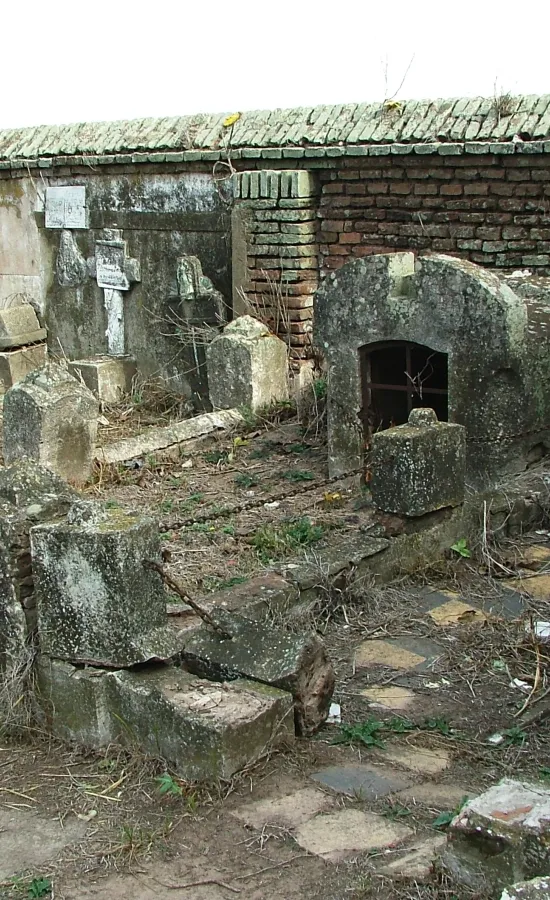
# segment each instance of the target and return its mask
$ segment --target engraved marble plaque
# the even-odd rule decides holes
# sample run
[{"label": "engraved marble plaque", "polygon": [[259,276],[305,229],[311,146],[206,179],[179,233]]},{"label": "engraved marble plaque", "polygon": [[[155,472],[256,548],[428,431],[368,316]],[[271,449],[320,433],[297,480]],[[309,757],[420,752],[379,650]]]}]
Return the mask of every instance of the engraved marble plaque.
[{"label": "engraved marble plaque", "polygon": [[46,188],[45,218],[45,228],[51,228],[80,229],[87,228],[86,201],[86,186],[58,186]]}]

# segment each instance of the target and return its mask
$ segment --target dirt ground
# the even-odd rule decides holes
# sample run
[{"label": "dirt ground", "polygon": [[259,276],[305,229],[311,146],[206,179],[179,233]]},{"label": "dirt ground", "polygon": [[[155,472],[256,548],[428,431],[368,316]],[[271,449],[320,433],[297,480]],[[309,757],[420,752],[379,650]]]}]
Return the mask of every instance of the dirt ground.
[{"label": "dirt ground", "polygon": [[[160,762],[112,746],[104,753],[86,753],[57,743],[35,730],[17,743],[0,737],[0,897],[54,897],[58,900],[147,900],[157,896],[223,900],[238,895],[249,900],[360,900],[364,898],[444,900],[471,896],[434,876],[394,878],[381,867],[418,843],[439,838],[460,802],[506,775],[529,779],[550,778],[549,717],[545,717],[550,650],[533,639],[533,623],[550,617],[550,535],[543,531],[507,544],[478,560],[453,554],[419,578],[374,589],[367,585],[358,593],[335,591],[312,624],[324,637],[338,676],[334,700],[341,705],[341,723],[327,724],[318,735],[264,760],[226,783],[206,787],[183,783]],[[252,422],[238,434],[222,434],[197,442],[180,455],[159,454],[122,465],[98,468],[86,494],[112,504],[160,517],[166,565],[197,596],[229,587],[282,560],[323,550],[333,535],[370,533],[374,523],[363,490],[344,481],[328,483],[323,435],[316,422],[301,425],[283,408],[274,422]],[[306,848],[300,836],[298,797],[318,805],[313,813],[349,810],[372,813],[409,836],[387,849],[345,853],[335,861]],[[332,790],[311,777],[327,768],[363,765],[408,787],[367,800],[361,792]],[[128,428],[108,409],[103,429],[116,438],[128,435]],[[288,796],[291,813],[277,811]],[[135,410],[128,416],[137,427]],[[498,733],[499,744],[487,740]]]}]

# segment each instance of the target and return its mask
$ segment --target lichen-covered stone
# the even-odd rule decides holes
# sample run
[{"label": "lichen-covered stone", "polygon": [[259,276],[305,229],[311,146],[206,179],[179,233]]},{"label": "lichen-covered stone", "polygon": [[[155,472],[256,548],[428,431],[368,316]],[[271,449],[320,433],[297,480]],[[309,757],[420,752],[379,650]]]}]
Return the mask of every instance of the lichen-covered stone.
[{"label": "lichen-covered stone", "polygon": [[41,646],[44,652],[61,659],[115,667],[131,665],[155,658],[166,659],[174,653],[173,632],[167,626],[165,593],[159,575],[143,566],[143,560],[160,558],[158,525],[154,521],[124,514],[118,509],[97,508],[96,514],[88,516],[89,509],[78,506],[67,523],[37,526],[31,530],[33,567],[38,603],[38,625]]},{"label": "lichen-covered stone", "polygon": [[26,303],[15,306],[10,306],[6,308],[0,308],[0,350],[11,348],[42,341],[46,338],[46,330],[41,328],[34,309],[30,304]]},{"label": "lichen-covered stone", "polygon": [[39,683],[42,701],[49,726],[59,736],[86,746],[101,747],[113,742],[138,746],[157,757],[163,757],[184,779],[212,781],[229,778],[237,771],[274,749],[291,742],[294,736],[292,696],[288,693],[263,685],[241,680],[222,685],[199,679],[179,669],[165,666],[135,671],[109,671],[92,668],[80,670],[60,661],[42,658],[39,669]]},{"label": "lichen-covered stone", "polygon": [[547,875],[550,864],[550,788],[543,784],[529,784],[506,778],[466,804],[448,827],[449,844],[439,857],[437,866],[470,889],[487,891],[496,896],[508,885],[515,881]]},{"label": "lichen-covered stone", "polygon": [[548,877],[541,877],[516,883],[505,889],[502,893],[500,900],[548,900],[550,897],[550,876]]},{"label": "lichen-covered stone", "polygon": [[207,368],[210,397],[213,407],[221,409],[243,407],[258,410],[275,402],[287,400],[289,396],[287,346],[264,325],[247,314],[238,318],[225,327],[224,331],[209,344],[207,351]]},{"label": "lichen-covered stone", "polygon": [[91,474],[97,429],[98,402],[88,389],[71,376],[60,366],[51,363],[41,369],[32,372],[21,382],[12,387],[5,395],[3,410],[3,426],[4,458],[8,464],[24,456],[32,459],[66,479],[78,483],[85,482]]},{"label": "lichen-covered stone", "polygon": [[373,435],[370,463],[371,480],[370,484],[374,505],[384,511],[406,516],[420,516],[444,507],[460,505],[464,498],[465,456],[466,449],[465,428],[459,425],[438,422],[435,413],[429,409],[416,409],[411,412],[408,424],[384,430]]},{"label": "lichen-covered stone", "polygon": [[188,669],[196,674],[224,681],[242,677],[249,678],[290,692],[294,696],[296,732],[300,735],[310,735],[319,729],[327,719],[335,681],[334,671],[323,642],[315,633],[291,633],[275,628],[267,629],[264,625],[222,610],[212,610],[212,617],[232,636],[229,640],[212,629],[203,628],[186,637],[181,659]]},{"label": "lichen-covered stone", "polygon": [[41,367],[46,363],[47,355],[46,343],[42,343],[16,349],[0,352],[0,396],[22,380],[30,373]]}]

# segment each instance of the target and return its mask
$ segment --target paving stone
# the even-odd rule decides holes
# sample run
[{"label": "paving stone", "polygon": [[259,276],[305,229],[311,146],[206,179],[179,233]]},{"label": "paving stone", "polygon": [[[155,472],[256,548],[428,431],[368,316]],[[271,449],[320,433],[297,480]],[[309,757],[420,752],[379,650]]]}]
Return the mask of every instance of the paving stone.
[{"label": "paving stone", "polygon": [[414,849],[397,858],[395,858],[389,863],[377,869],[378,873],[390,876],[412,879],[425,879],[429,877],[432,871],[434,859],[438,848],[448,842],[445,835],[436,835],[419,843]]},{"label": "paving stone", "polygon": [[525,593],[529,594],[536,599],[541,600],[546,600],[550,599],[550,574],[541,574],[526,578],[512,579],[506,582],[506,587]]},{"label": "paving stone", "polygon": [[436,644],[422,638],[406,637],[396,641],[368,640],[359,645],[356,651],[355,662],[357,667],[386,666],[394,669],[423,671],[428,669],[440,654],[440,649]]},{"label": "paving stone", "polygon": [[344,809],[335,813],[318,815],[303,824],[295,834],[296,841],[305,850],[332,862],[337,862],[357,853],[383,849],[397,845],[413,834],[411,829],[398,823],[391,822],[379,815],[354,809]]},{"label": "paving stone", "polygon": [[406,748],[393,750],[389,749],[384,753],[384,759],[397,764],[402,765],[414,772],[430,776],[438,774],[448,768],[450,761],[450,756],[444,749],[434,750],[419,747],[417,748]]},{"label": "paving stone", "polygon": [[367,698],[373,708],[387,709],[397,711],[402,711],[411,708],[417,698],[416,694],[412,691],[402,687],[393,685],[385,687],[372,687],[364,689],[360,691],[361,695]]},{"label": "paving stone", "polygon": [[232,812],[232,815],[251,827],[261,830],[265,825],[275,825],[290,829],[298,827],[319,813],[331,809],[335,803],[335,798],[324,792],[312,787],[308,787],[296,791],[283,797],[269,798],[248,803]]},{"label": "paving stone", "polygon": [[436,606],[430,610],[429,615],[437,625],[442,627],[456,625],[466,624],[469,625],[474,624],[484,625],[487,621],[487,615],[482,611],[457,599],[451,599],[441,605]]},{"label": "paving stone", "polygon": [[49,818],[38,816],[33,812],[21,809],[0,808],[0,881],[5,881],[14,875],[29,869],[37,873],[48,862],[56,857],[65,846],[83,839],[86,832],[86,824],[70,815],[64,818],[63,826],[58,818]]},{"label": "paving stone", "polygon": [[411,803],[419,804],[435,810],[454,810],[463,802],[465,797],[472,797],[476,792],[459,785],[430,782],[424,782],[404,789],[396,794],[396,798],[406,804]]},{"label": "paving stone", "polygon": [[521,553],[521,565],[527,568],[537,569],[538,567],[550,562],[550,546],[545,544],[535,544],[523,549]]},{"label": "paving stone", "polygon": [[401,773],[390,770],[379,770],[366,765],[358,765],[354,766],[334,766],[325,768],[311,775],[313,780],[335,791],[363,800],[372,800],[403,789],[407,786],[407,780],[403,778]]},{"label": "paving stone", "polygon": [[501,597],[488,599],[484,604],[484,608],[490,615],[499,616],[505,619],[516,619],[520,617],[524,614],[526,606],[525,600],[521,593],[503,584],[503,591]]}]

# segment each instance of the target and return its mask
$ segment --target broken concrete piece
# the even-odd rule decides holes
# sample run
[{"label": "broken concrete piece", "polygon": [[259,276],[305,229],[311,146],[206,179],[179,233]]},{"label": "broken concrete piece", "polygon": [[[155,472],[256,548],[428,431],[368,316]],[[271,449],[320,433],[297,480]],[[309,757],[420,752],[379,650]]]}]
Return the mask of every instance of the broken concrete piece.
[{"label": "broken concrete piece", "polygon": [[442,835],[437,835],[419,843],[412,849],[377,869],[377,873],[404,879],[424,880],[428,878],[432,872],[437,849],[446,843],[446,837]]},{"label": "broken concrete piece", "polygon": [[158,525],[153,521],[88,503],[71,510],[71,520],[66,523],[38,526],[30,530],[35,583],[38,600],[38,626],[42,651],[60,659],[112,667],[122,667],[157,658],[164,659],[171,657],[175,651],[174,631],[167,626],[166,599],[161,580],[156,573],[143,566],[143,560],[159,558],[160,552]]},{"label": "broken concrete piece", "polygon": [[93,462],[97,427],[98,403],[89,390],[73,378],[61,366],[51,363],[31,373],[7,392],[4,398],[3,417],[4,460],[8,463],[27,456],[66,479],[78,483],[85,482],[90,476]]},{"label": "broken concrete piece", "polygon": [[218,430],[225,430],[243,423],[243,416],[235,409],[228,409],[196,416],[170,426],[160,427],[153,427],[135,437],[123,439],[106,447],[97,448],[96,457],[99,461],[107,463],[115,463],[138,458],[152,452],[165,449],[189,441]]},{"label": "broken concrete piece", "polygon": [[45,365],[47,358],[47,345],[43,343],[0,352],[0,396],[25,378],[31,372]]},{"label": "broken concrete piece", "polygon": [[459,505],[464,499],[465,457],[466,445],[464,426],[439,422],[433,410],[419,408],[411,411],[408,424],[376,432],[372,438],[372,451],[370,459],[371,480],[370,485],[374,504],[383,511],[411,517],[420,516],[444,507]]},{"label": "broken concrete piece", "polygon": [[550,865],[550,789],[544,785],[524,783],[509,779],[503,780],[466,804],[449,827],[449,844],[439,857],[438,866],[452,875],[457,881],[474,890],[489,890],[496,893],[518,879],[529,879],[546,875]]},{"label": "broken concrete piece", "polygon": [[18,347],[46,340],[46,329],[41,328],[35,311],[29,303],[0,309],[0,350]]},{"label": "broken concrete piece", "polygon": [[116,403],[120,401],[122,396],[131,392],[133,380],[136,374],[136,363],[130,356],[112,357],[105,356],[93,359],[76,360],[69,363],[68,370],[73,376],[82,383],[101,401],[105,403]]},{"label": "broken concrete piece", "polygon": [[188,670],[204,677],[225,681],[240,677],[246,677],[290,692],[294,697],[296,733],[300,735],[310,735],[320,728],[327,718],[335,681],[334,671],[322,640],[314,633],[296,634],[273,628],[266,629],[265,624],[259,624],[240,616],[221,610],[212,610],[211,614],[214,620],[232,635],[231,639],[224,638],[210,628],[202,628],[186,638],[181,657]]},{"label": "broken concrete piece", "polygon": [[519,882],[503,890],[500,900],[547,900],[550,896],[550,877],[540,877],[527,881]]},{"label": "broken concrete piece", "polygon": [[246,407],[256,411],[275,402],[289,400],[288,359],[286,345],[263,324],[247,314],[234,320],[208,345],[206,357],[210,399],[214,408],[222,409]]},{"label": "broken concrete piece", "polygon": [[50,726],[57,735],[87,746],[100,747],[115,741],[140,747],[147,752],[163,758],[185,779],[191,781],[225,779],[270,751],[293,740],[294,733],[291,695],[276,689],[241,680],[222,685],[204,681],[173,667],[161,666],[135,671],[109,671],[90,668],[79,670],[65,663],[43,657],[39,668],[39,681],[42,698]]}]

